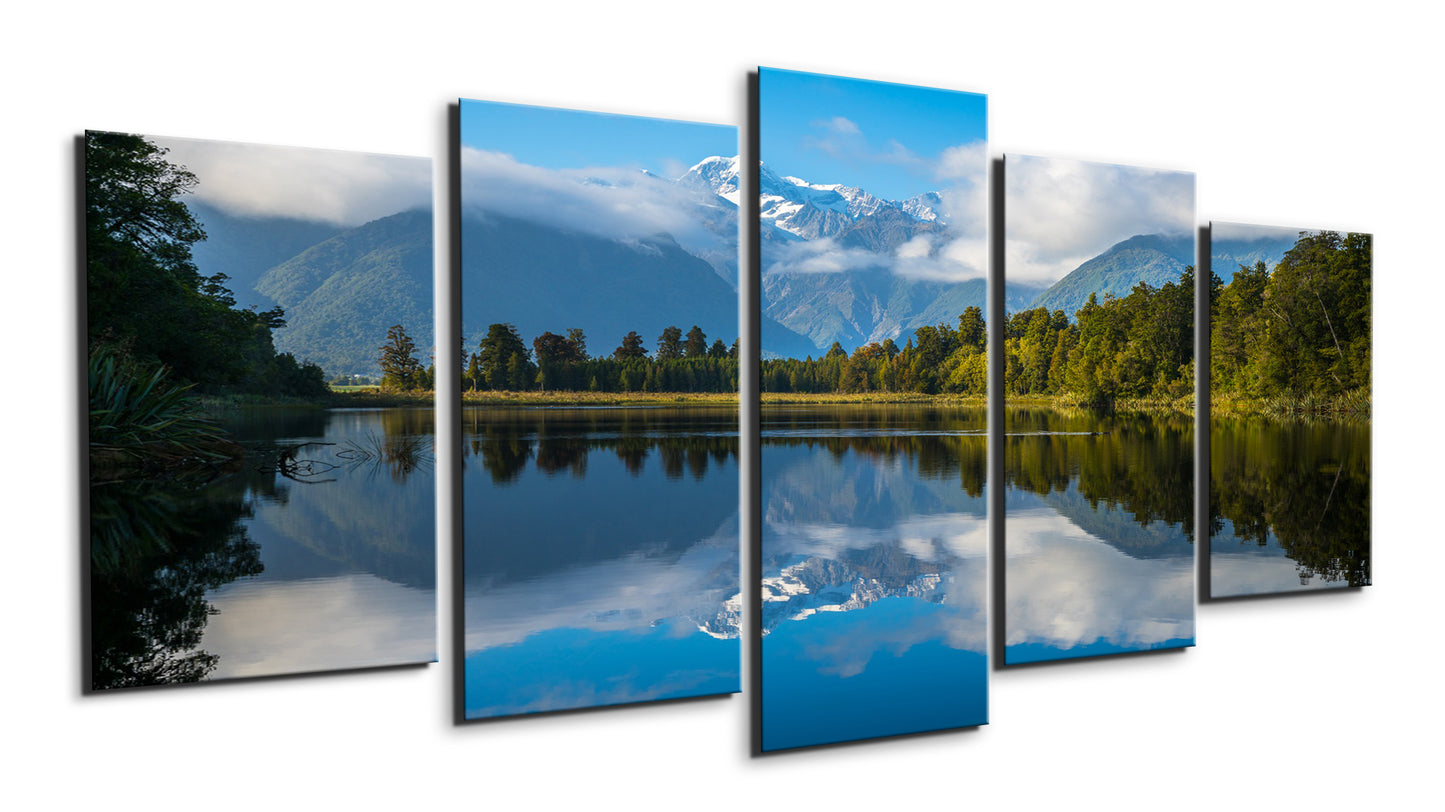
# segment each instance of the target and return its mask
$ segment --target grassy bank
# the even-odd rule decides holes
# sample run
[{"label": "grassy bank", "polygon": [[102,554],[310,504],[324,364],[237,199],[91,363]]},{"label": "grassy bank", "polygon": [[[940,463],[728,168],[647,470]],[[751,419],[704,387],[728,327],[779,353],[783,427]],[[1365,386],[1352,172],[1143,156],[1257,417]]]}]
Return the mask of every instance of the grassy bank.
[{"label": "grassy bank", "polygon": [[695,404],[700,405],[733,406],[738,404],[739,396],[735,393],[695,393],[635,392],[629,393],[577,392],[555,391],[550,392],[530,391],[471,391],[462,393],[463,406],[618,406]]},{"label": "grassy bank", "polygon": [[1307,418],[1329,420],[1368,420],[1371,416],[1372,398],[1368,389],[1360,389],[1333,396],[1307,395],[1284,395],[1260,399],[1246,398],[1228,394],[1217,395],[1211,399],[1211,416],[1226,417],[1261,416],[1284,418]]},{"label": "grassy bank", "polygon": [[985,398],[978,396],[908,393],[871,392],[867,393],[772,393],[761,394],[761,400],[764,405],[781,404],[813,404],[826,405],[859,404],[892,404],[951,405],[984,407],[988,404]]}]

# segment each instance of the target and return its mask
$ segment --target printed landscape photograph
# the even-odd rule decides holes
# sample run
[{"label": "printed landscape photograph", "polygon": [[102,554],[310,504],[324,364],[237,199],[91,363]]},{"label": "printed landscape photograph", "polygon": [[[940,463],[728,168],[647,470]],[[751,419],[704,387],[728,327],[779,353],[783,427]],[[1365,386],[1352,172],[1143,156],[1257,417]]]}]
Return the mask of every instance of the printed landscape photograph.
[{"label": "printed landscape photograph", "polygon": [[731,693],[740,690],[740,560],[738,392],[738,132],[736,127],[461,99],[460,105],[461,241],[464,718],[481,719]]},{"label": "printed landscape photograph", "polygon": [[1011,154],[1004,161],[1004,409],[1004,661],[1008,665],[1194,645],[1194,595],[1195,181],[1193,173]]},{"label": "printed landscape photograph", "polygon": [[86,293],[89,403],[89,690],[430,662],[436,660],[434,458],[431,161],[423,158],[89,131],[84,135]]},{"label": "printed landscape photograph", "polygon": [[761,343],[761,749],[769,751],[981,725],[987,714],[987,341],[988,209],[987,96],[978,94],[763,68],[758,75]]},{"label": "printed landscape photograph", "polygon": [[1218,598],[1365,586],[1371,583],[1371,480],[1372,238],[1370,234],[1216,222],[1210,224],[1210,372],[1209,595]]}]

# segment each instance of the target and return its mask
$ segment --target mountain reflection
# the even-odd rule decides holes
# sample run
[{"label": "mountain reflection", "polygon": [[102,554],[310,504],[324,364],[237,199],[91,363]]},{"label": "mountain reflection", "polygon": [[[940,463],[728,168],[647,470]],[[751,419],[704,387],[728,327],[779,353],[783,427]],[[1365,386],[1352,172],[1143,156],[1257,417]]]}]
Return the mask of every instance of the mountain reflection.
[{"label": "mountain reflection", "polygon": [[[804,620],[822,613],[853,612],[892,598],[913,598],[939,607],[945,614],[928,621],[927,640],[947,639],[952,647],[983,652],[985,583],[983,571],[988,545],[985,492],[988,441],[982,431],[984,411],[904,407],[900,409],[850,408],[767,411],[763,427],[763,635],[771,634],[783,622]],[[831,667],[838,675],[856,671],[838,662]],[[844,658],[856,662],[857,649]]]}]

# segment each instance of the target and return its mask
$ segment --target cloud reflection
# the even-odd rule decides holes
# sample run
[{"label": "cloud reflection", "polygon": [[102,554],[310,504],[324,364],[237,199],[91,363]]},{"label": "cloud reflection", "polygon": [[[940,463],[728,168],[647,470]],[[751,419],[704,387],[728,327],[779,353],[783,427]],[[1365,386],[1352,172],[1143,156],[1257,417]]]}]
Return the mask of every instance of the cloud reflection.
[{"label": "cloud reflection", "polygon": [[1146,648],[1172,640],[1194,638],[1194,559],[1181,557],[1140,559],[1125,555],[1048,508],[1011,510],[1007,520],[1008,554],[1006,565],[1006,644],[1040,643],[1061,650],[1102,641],[1128,648]]}]

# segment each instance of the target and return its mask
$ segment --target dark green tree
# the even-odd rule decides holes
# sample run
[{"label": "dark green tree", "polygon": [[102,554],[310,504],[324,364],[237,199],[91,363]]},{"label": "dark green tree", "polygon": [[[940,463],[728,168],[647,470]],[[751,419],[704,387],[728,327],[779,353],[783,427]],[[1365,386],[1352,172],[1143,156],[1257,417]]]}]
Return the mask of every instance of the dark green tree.
[{"label": "dark green tree", "polygon": [[583,329],[579,328],[567,328],[567,340],[571,347],[571,352],[576,361],[584,361],[588,359],[586,347],[586,338]]},{"label": "dark green tree", "polygon": [[686,335],[686,340],[684,352],[686,358],[701,358],[706,355],[708,347],[705,334],[699,326],[693,325]]},{"label": "dark green tree", "polygon": [[613,358],[617,360],[639,359],[647,357],[647,352],[644,347],[642,337],[635,331],[630,331],[623,339],[621,345],[613,351]]},{"label": "dark green tree", "polygon": [[668,326],[658,338],[657,347],[654,357],[657,361],[665,361],[674,360],[682,357],[682,331],[677,326]]},{"label": "dark green tree", "polygon": [[378,362],[383,372],[381,388],[406,391],[421,388],[424,384],[425,371],[420,361],[415,357],[416,349],[414,342],[406,333],[402,325],[397,324],[388,330],[386,343],[379,348],[381,353]]},{"label": "dark green tree", "polygon": [[[477,358],[480,375],[479,387],[495,390],[511,388],[518,378],[511,374],[514,370],[521,379],[530,377],[527,350],[515,327],[510,324],[493,323],[489,326],[488,333],[479,343]],[[512,370],[512,358],[519,355],[520,360]],[[519,388],[528,388],[525,383]]]}]

